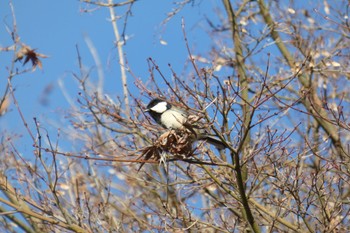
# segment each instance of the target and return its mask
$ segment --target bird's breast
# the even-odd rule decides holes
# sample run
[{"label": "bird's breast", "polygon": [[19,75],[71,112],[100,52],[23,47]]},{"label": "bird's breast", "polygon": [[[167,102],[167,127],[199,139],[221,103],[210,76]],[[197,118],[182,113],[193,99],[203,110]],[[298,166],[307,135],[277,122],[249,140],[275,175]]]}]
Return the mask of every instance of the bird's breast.
[{"label": "bird's breast", "polygon": [[185,116],[182,113],[173,111],[167,111],[163,113],[161,117],[161,121],[164,127],[168,128],[177,129],[182,128],[183,126],[183,124],[186,120]]}]

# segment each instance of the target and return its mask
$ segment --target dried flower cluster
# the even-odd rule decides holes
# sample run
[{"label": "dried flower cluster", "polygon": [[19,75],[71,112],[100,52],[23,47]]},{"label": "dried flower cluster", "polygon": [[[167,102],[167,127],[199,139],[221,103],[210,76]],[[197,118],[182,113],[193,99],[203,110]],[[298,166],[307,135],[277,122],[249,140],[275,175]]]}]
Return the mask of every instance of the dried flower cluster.
[{"label": "dried flower cluster", "polygon": [[[193,148],[193,143],[197,137],[196,133],[194,129],[200,119],[198,116],[190,115],[187,120],[184,124],[185,127],[183,129],[173,130],[169,130],[164,133],[158,137],[156,141],[150,146],[148,146],[141,150],[141,156],[137,159],[147,161],[151,159],[154,161],[162,161],[164,154],[168,154],[173,158],[181,160],[182,159],[190,157],[194,154],[195,148]],[[140,167],[140,170],[143,165],[143,163]]]}]

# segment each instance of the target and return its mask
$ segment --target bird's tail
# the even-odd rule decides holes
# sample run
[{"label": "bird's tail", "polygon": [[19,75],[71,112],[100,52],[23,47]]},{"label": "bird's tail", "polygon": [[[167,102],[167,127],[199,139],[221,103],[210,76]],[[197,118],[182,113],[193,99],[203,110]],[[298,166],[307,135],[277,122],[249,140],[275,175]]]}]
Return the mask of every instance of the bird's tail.
[{"label": "bird's tail", "polygon": [[200,135],[200,138],[199,136],[198,140],[202,140],[205,141],[214,146],[218,149],[221,150],[227,148],[227,145],[218,138],[214,136],[210,135]]}]

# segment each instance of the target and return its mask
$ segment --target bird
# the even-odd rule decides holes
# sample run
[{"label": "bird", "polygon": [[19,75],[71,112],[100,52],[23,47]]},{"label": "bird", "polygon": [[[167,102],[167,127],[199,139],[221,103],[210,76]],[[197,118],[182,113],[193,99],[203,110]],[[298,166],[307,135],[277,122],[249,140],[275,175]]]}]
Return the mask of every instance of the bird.
[{"label": "bird", "polygon": [[194,135],[194,141],[202,140],[207,142],[216,147],[217,149],[221,150],[227,147],[225,143],[224,143],[218,138],[214,136],[209,134],[203,129],[199,129],[198,125],[188,125],[189,114],[184,110],[176,107],[164,100],[157,98],[150,101],[145,110],[154,120],[157,123],[166,129],[180,130],[187,129]]}]

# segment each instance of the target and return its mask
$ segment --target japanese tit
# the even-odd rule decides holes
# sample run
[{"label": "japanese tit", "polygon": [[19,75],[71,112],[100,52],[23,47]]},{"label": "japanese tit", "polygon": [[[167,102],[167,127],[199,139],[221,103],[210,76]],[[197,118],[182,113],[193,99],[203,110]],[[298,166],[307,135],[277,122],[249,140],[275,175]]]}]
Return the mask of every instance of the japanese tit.
[{"label": "japanese tit", "polygon": [[[157,98],[152,100],[147,106],[145,111],[149,113],[151,117],[155,120],[155,122],[167,129],[173,129],[175,130],[189,128],[183,124],[187,123],[187,119],[189,115],[183,110],[175,107],[169,103],[163,100]],[[194,131],[195,139],[194,141],[199,140],[203,140],[213,145],[220,150],[226,148],[226,145],[220,140],[214,136],[207,133],[205,130],[194,127],[189,127],[192,129],[189,131]]]}]

